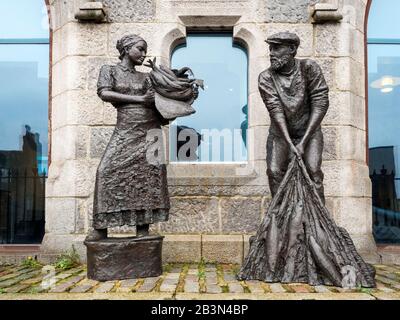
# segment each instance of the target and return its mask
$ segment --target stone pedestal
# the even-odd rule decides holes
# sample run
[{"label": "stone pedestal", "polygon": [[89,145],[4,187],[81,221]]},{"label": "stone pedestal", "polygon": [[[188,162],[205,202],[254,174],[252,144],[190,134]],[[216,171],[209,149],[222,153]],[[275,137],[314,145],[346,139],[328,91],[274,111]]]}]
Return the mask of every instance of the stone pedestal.
[{"label": "stone pedestal", "polygon": [[127,238],[109,238],[98,241],[84,241],[87,248],[87,258],[88,278],[99,281],[104,281],[128,279],[152,277],[158,276],[162,274],[162,243],[164,237],[156,235],[139,238],[135,237]]}]

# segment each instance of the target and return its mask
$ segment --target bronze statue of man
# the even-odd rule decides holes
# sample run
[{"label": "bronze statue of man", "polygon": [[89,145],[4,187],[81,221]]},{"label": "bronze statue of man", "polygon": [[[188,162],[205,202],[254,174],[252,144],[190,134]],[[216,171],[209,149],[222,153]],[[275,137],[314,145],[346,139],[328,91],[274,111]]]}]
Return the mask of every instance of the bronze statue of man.
[{"label": "bronze statue of man", "polygon": [[280,32],[269,37],[266,41],[269,45],[271,66],[259,75],[259,90],[270,115],[271,123],[267,146],[267,171],[272,197],[275,195],[287,169],[290,157],[294,154],[303,158],[312,179],[323,202],[324,201],[323,176],[321,169],[323,145],[323,135],[321,129],[321,122],[327,111],[329,105],[328,88],[321,69],[315,61],[308,59],[299,60],[295,58],[300,42],[299,37],[295,34],[287,32]]},{"label": "bronze statue of man", "polygon": [[328,88],[321,69],[316,62],[308,59],[299,60],[295,58],[300,41],[297,35],[287,32],[282,32],[273,35],[267,39],[270,49],[271,67],[259,75],[259,90],[271,117],[271,125],[267,145],[267,171],[271,192],[273,197],[270,205],[255,235],[250,238],[249,252],[237,276],[238,280],[259,280],[267,282],[298,283],[307,283],[311,285],[332,285],[344,287],[375,287],[374,275],[375,271],[373,267],[365,262],[359,254],[348,232],[336,224],[324,203],[323,176],[321,169],[323,145],[323,135],[321,129],[321,122],[329,107]]}]

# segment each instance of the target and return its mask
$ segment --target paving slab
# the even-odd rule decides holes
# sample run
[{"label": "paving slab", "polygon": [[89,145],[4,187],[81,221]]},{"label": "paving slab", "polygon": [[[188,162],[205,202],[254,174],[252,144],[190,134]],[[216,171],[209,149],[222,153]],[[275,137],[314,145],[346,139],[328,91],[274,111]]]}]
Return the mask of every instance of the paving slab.
[{"label": "paving slab", "polygon": [[228,284],[229,292],[232,293],[244,293],[244,289],[242,285],[238,282],[232,282]]},{"label": "paving slab", "polygon": [[116,292],[121,293],[125,293],[132,292],[132,291],[134,287],[138,281],[138,279],[128,279],[120,281],[120,285],[117,289]]},{"label": "paving slab", "polygon": [[165,277],[166,280],[179,280],[181,274],[179,273],[168,273]]},{"label": "paving slab", "polygon": [[377,289],[380,291],[388,293],[396,292],[396,290],[392,289],[389,287],[383,284],[378,282],[377,285]]},{"label": "paving slab", "polygon": [[34,270],[29,273],[25,273],[16,277],[14,277],[5,281],[0,282],[0,288],[4,288],[12,286],[20,282],[28,279],[32,277],[35,277],[40,274],[37,270]]},{"label": "paving slab", "polygon": [[58,284],[53,288],[48,291],[51,293],[59,293],[66,292],[76,284],[82,280],[83,278],[84,280],[84,276],[74,276],[66,281]]},{"label": "paving slab", "polygon": [[94,289],[94,293],[104,293],[111,292],[111,291],[115,286],[117,282],[118,281],[108,281],[106,282],[100,283],[97,288]]},{"label": "paving slab", "polygon": [[218,278],[216,272],[206,272],[205,276],[205,280],[207,284],[212,285],[214,285],[218,283]]},{"label": "paving slab", "polygon": [[17,293],[24,290],[30,286],[25,284],[19,284],[14,286],[4,289],[6,290],[3,290],[7,293]]},{"label": "paving slab", "polygon": [[160,292],[175,292],[176,290],[178,281],[177,280],[173,280],[169,279],[170,280],[164,280],[161,285],[160,288]]},{"label": "paving slab", "polygon": [[180,274],[182,270],[182,267],[180,266],[178,267],[172,267],[172,268],[169,273],[176,273]]},{"label": "paving slab", "polygon": [[215,284],[210,284],[208,285],[207,283],[206,288],[206,292],[211,294],[215,294],[222,293],[222,288],[219,286]]},{"label": "paving slab", "polygon": [[400,300],[400,292],[393,293],[381,292],[376,292],[371,294],[378,300]]},{"label": "paving slab", "polygon": [[399,283],[399,281],[397,281],[384,277],[380,276],[376,276],[375,279],[380,282],[384,284],[393,285],[395,285]]},{"label": "paving slab", "polygon": [[235,274],[229,273],[224,273],[224,280],[227,282],[233,282],[237,281],[236,276]]},{"label": "paving slab", "polygon": [[43,281],[44,276],[42,275],[40,276],[31,278],[24,280],[19,283],[24,284],[31,285],[35,284],[40,283]]},{"label": "paving slab", "polygon": [[252,280],[254,281],[247,281],[245,282],[251,293],[256,294],[261,294],[265,292],[264,288],[263,287],[261,282]]},{"label": "paving slab", "polygon": [[303,285],[289,285],[290,289],[297,293],[310,293],[314,291],[313,288],[305,284],[301,284]]},{"label": "paving slab", "polygon": [[285,293],[286,291],[286,289],[279,283],[269,283],[269,288],[270,288],[272,293]]},{"label": "paving slab", "polygon": [[195,275],[197,276],[199,271],[198,271],[197,267],[196,269],[189,268],[187,274],[190,275]]},{"label": "paving slab", "polygon": [[205,271],[208,272],[215,272],[217,269],[216,265],[212,264],[207,264],[205,267]]},{"label": "paving slab", "polygon": [[189,293],[198,293],[200,289],[199,283],[198,282],[190,281],[186,281],[184,287],[184,292]]},{"label": "paving slab", "polygon": [[157,283],[160,279],[160,277],[154,277],[152,278],[147,278],[145,279],[143,284],[135,291],[137,292],[149,292],[153,290]]},{"label": "paving slab", "polygon": [[318,285],[320,286],[314,286],[314,289],[316,293],[331,293],[331,292],[328,287],[327,287],[323,285]]},{"label": "paving slab", "polygon": [[84,293],[89,291],[98,284],[98,281],[90,280],[88,279],[86,279],[71,289],[70,290],[69,292],[74,293]]}]

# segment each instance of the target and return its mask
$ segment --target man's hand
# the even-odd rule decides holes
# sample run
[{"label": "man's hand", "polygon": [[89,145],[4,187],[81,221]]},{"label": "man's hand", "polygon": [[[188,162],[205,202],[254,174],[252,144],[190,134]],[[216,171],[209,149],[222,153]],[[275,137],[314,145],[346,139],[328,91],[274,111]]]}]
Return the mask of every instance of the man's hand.
[{"label": "man's hand", "polygon": [[296,145],[296,148],[300,156],[303,157],[305,152],[305,148],[303,143],[301,141],[300,143]]},{"label": "man's hand", "polygon": [[[298,159],[302,159],[302,153],[301,155],[297,147],[291,142],[290,143],[290,149],[295,155]],[[303,153],[304,155],[304,150]]]}]

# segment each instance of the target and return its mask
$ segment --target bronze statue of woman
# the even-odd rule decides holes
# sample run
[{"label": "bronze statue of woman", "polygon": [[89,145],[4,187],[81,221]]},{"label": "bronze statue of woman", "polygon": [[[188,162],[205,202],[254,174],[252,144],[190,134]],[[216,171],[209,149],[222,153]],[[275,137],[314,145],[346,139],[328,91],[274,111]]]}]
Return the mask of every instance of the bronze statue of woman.
[{"label": "bronze statue of woman", "polygon": [[168,220],[170,206],[168,194],[166,164],[159,164],[149,163],[146,157],[147,151],[154,142],[145,140],[149,130],[160,129],[164,121],[155,108],[154,93],[148,73],[139,72],[135,68],[143,64],[147,51],[147,42],[138,35],[127,35],[117,42],[121,62],[115,65],[106,65],[101,68],[98,83],[98,95],[103,101],[111,103],[117,110],[117,124],[99,165],[96,176],[93,211],[93,229],[86,239],[90,241],[99,240],[107,238],[107,228],[123,226],[136,226],[137,237],[146,237],[149,233],[149,225],[155,223]]}]

